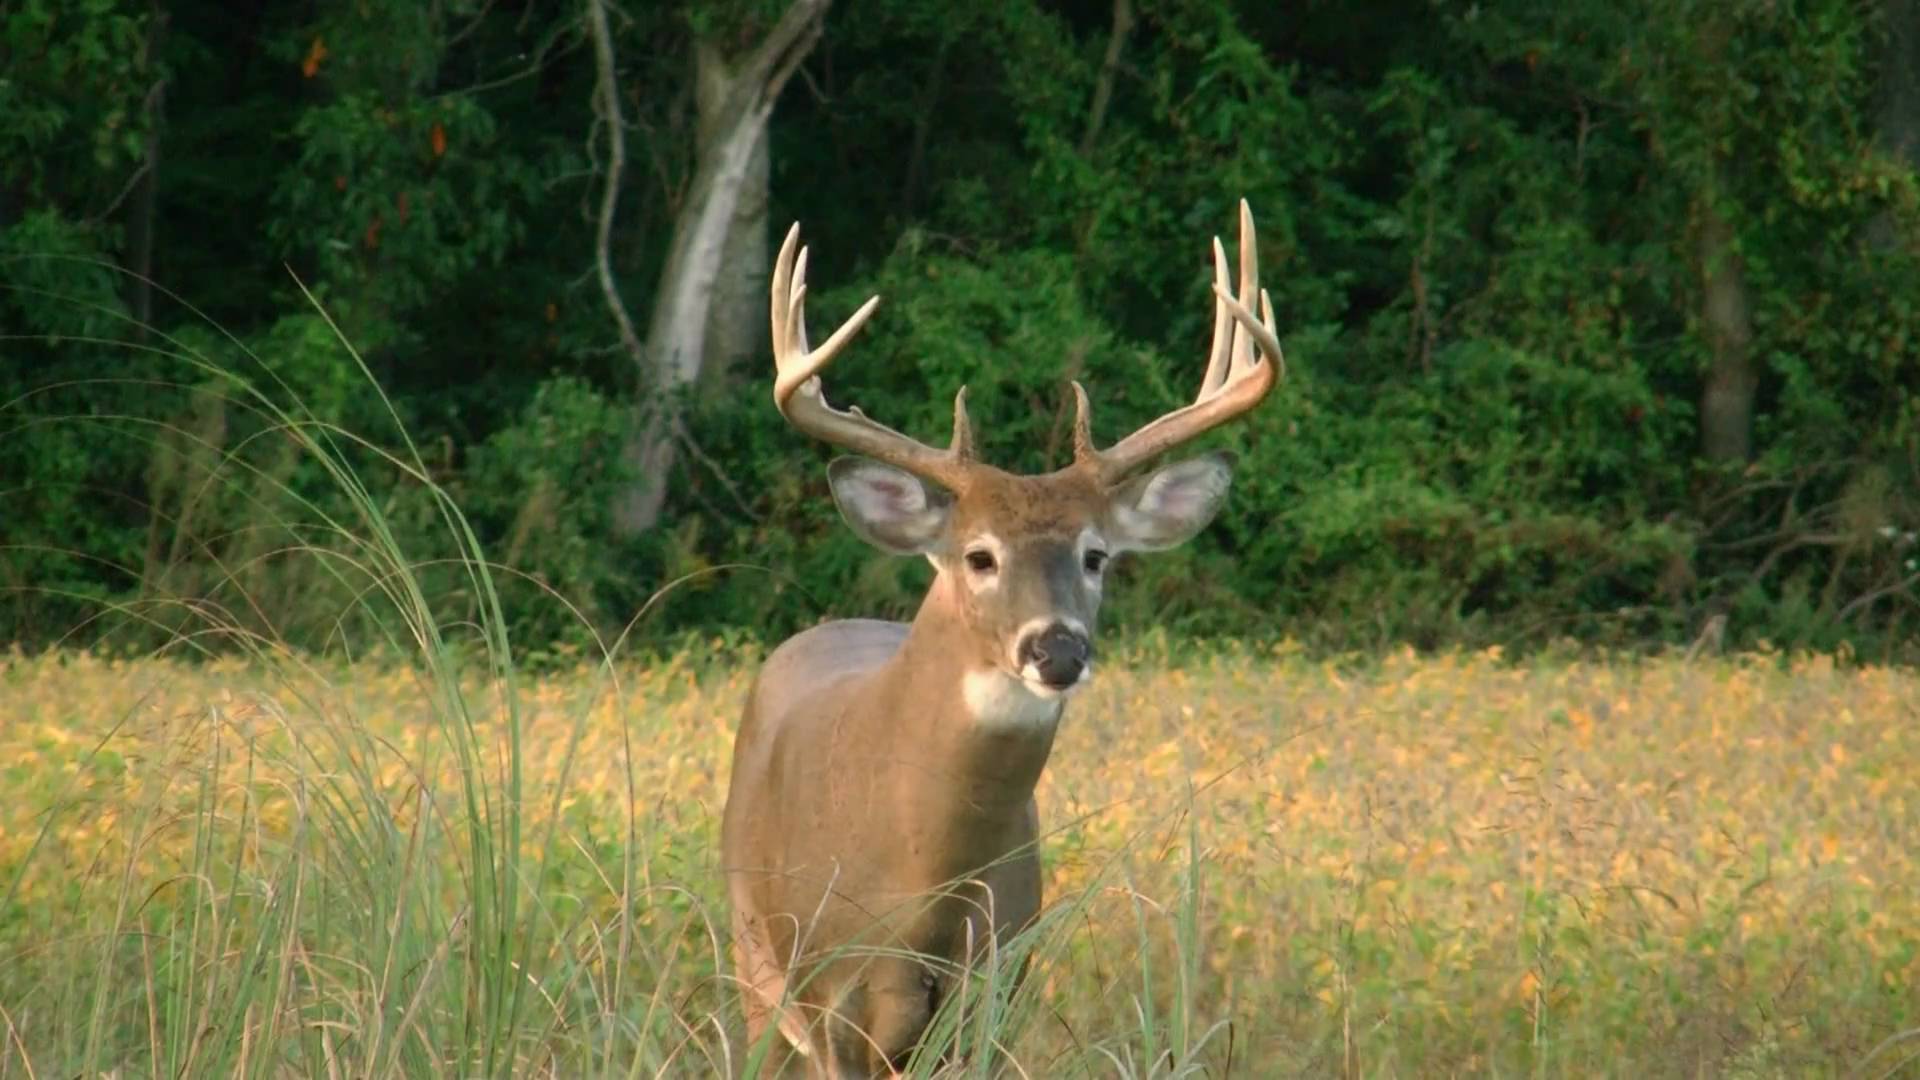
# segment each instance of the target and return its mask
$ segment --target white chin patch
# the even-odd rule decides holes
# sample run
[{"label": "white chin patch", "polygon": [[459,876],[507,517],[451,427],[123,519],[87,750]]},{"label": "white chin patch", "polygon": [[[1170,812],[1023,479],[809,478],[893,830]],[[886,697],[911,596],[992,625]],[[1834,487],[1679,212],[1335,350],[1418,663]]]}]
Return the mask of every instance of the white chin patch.
[{"label": "white chin patch", "polygon": [[1029,663],[1021,669],[1021,681],[1031,693],[1049,700],[1062,700],[1088,683],[1092,676],[1093,665],[1089,662],[1083,667],[1074,683],[1065,687],[1055,687],[1047,683],[1041,675],[1037,665]]},{"label": "white chin patch", "polygon": [[[1033,678],[1016,678],[996,669],[968,671],[963,677],[963,697],[968,710],[976,722],[984,726],[1019,728],[1049,726],[1057,723],[1065,698],[1075,687],[1058,691]],[[1079,683],[1084,684],[1086,677],[1084,673]]]}]

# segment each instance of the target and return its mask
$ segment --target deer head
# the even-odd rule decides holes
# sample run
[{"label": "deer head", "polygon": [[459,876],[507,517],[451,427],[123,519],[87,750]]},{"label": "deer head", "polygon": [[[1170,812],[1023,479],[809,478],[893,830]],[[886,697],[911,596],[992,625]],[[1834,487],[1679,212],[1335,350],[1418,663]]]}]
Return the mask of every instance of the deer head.
[{"label": "deer head", "polygon": [[[1240,203],[1240,296],[1232,294],[1225,248],[1214,239],[1215,330],[1207,368],[1194,403],[1157,419],[1103,451],[1093,443],[1089,397],[1078,381],[1071,386],[1076,408],[1073,462],[1039,477],[1014,475],[978,460],[963,385],[955,395],[952,436],[946,449],[934,449],[868,418],[856,407],[837,409],[825,400],[819,373],[871,317],[880,299],[873,296],[818,348],[809,348],[804,322],[807,256],[794,225],[783,245],[773,275],[772,327],[777,372],[773,396],[782,413],[801,431],[861,455],[834,461],[828,475],[837,506],[855,533],[885,552],[925,555],[938,570],[928,604],[939,603],[965,632],[953,637],[973,672],[997,673],[1040,700],[1055,699],[1087,681],[1092,671],[1093,635],[1108,565],[1120,553],[1178,546],[1206,526],[1225,500],[1234,461],[1221,451],[1143,471],[1158,456],[1251,409],[1271,391],[1283,362],[1270,300],[1259,284],[1252,214]],[[977,678],[969,689],[993,685]]]}]

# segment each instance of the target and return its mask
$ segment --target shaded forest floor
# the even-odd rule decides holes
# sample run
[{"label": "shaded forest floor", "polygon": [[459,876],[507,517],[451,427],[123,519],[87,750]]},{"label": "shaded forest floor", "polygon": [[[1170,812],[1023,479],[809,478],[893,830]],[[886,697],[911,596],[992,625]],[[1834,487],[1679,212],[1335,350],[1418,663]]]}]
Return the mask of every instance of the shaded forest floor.
[{"label": "shaded forest floor", "polygon": [[[1920,675],[1813,659],[1504,661],[1493,655],[1394,656],[1347,665],[1230,652],[1177,665],[1110,663],[1070,710],[1040,795],[1051,903],[1028,999],[993,1020],[993,1036],[1031,1076],[1166,1073],[1205,1064],[1213,1075],[1785,1075],[1899,1071],[1916,1041],[1882,1042],[1920,1023]],[[753,669],[745,660],[689,654],[645,668],[441,681],[404,666],[309,667],[288,657],[191,665],[66,654],[0,660],[0,1075],[470,1074],[485,1071],[702,1075],[739,1061],[715,852],[732,730]]]}]

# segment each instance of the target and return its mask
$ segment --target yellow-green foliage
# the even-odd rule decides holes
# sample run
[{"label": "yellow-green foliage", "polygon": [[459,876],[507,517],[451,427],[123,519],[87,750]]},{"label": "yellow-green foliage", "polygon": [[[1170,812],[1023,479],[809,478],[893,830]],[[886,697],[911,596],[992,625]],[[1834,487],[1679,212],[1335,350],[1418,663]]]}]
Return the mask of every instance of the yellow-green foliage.
[{"label": "yellow-green foliage", "polygon": [[[1409,1075],[1526,1070],[1562,1075],[1818,1075],[1852,1065],[1920,1016],[1920,680],[1912,672],[1774,657],[1695,664],[1675,660],[1510,664],[1489,653],[1326,665],[1286,654],[1221,656],[1176,667],[1111,663],[1070,710],[1041,793],[1050,899],[1087,898],[1034,970],[1045,1004],[1017,1033],[1011,1052],[1037,1076],[1085,1067],[1101,1075],[1186,1037],[1171,1059],[1231,1064],[1236,1074]],[[362,666],[266,676],[259,667],[59,656],[0,662],[0,894],[26,868],[0,918],[0,999],[16,1032],[0,1032],[0,1076],[25,1052],[46,1069],[81,1041],[59,986],[91,1005],[96,995],[55,967],[100,965],[137,986],[157,981],[139,949],[101,952],[101,933],[183,933],[180,909],[240,919],[272,862],[295,849],[306,795],[357,760],[407,833],[427,806],[443,824],[408,849],[461,871],[437,879],[455,908],[468,871],[455,752],[432,714],[446,704],[409,669]],[[646,1066],[698,1076],[720,1059],[715,1014],[734,1024],[732,993],[712,977],[723,933],[714,849],[731,733],[752,669],[739,659],[685,656],[658,666],[523,679],[520,733],[528,860],[551,849],[549,872],[524,887],[554,931],[532,958],[566,956],[581,969],[544,989],[527,1065],[574,1053],[595,1016],[677,1009],[691,1050]],[[293,980],[287,1016],[317,1024],[300,995],[331,999],[332,1046],[349,1041],[381,974]],[[149,1061],[153,994],[131,991],[107,1001],[101,1062]],[[477,768],[496,796],[508,778],[501,686],[476,678],[466,692],[480,715]],[[370,736],[320,751],[303,734],[330,725]],[[622,989],[607,958],[620,941],[635,959]],[[1898,1065],[1904,1043],[1881,1052],[1867,1072]],[[175,877],[194,868],[214,880],[190,888]]]}]

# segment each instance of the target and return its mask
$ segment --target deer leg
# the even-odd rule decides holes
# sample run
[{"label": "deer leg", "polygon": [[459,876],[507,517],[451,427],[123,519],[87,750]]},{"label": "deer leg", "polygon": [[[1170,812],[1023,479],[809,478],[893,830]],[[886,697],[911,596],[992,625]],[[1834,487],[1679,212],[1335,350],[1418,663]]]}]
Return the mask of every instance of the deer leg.
[{"label": "deer leg", "polygon": [[898,1075],[916,1048],[932,1016],[936,1002],[937,981],[924,964],[906,957],[880,957],[863,960],[860,972],[826,1017],[829,1076],[886,1077]]},{"label": "deer leg", "polygon": [[[777,1025],[781,1040],[802,1057],[812,1056],[812,1048],[805,1024],[786,1000],[786,976],[760,928],[759,921],[745,911],[736,897],[733,918],[733,953],[747,1025],[746,1053],[750,1056],[766,1036],[769,1022]],[[769,1065],[790,1057],[787,1047],[775,1044],[768,1054]]]},{"label": "deer leg", "polygon": [[[1026,834],[1016,851],[983,872],[979,879],[991,894],[982,900],[979,910],[969,916],[974,925],[974,961],[979,959],[989,940],[984,932],[990,923],[993,944],[1001,948],[1035,920],[1042,902],[1042,870],[1035,844],[1038,828],[1037,805],[1028,804]],[[1027,965],[1023,960],[1019,974],[1024,974]]]}]

